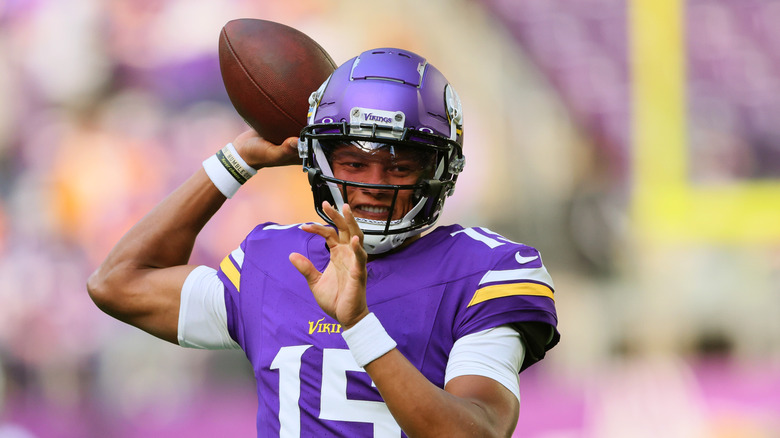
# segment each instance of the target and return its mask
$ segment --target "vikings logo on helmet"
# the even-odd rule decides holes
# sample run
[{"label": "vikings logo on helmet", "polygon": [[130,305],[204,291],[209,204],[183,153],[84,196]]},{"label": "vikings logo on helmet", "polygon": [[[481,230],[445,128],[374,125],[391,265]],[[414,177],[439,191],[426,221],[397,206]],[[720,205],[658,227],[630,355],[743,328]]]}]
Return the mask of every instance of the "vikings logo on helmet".
[{"label": "vikings logo on helmet", "polygon": [[[364,236],[364,247],[369,254],[383,253],[399,246],[407,239],[432,227],[439,218],[445,199],[453,193],[458,174],[462,171],[465,160],[462,151],[462,110],[458,95],[442,74],[422,57],[409,51],[392,48],[381,48],[367,51],[341,65],[309,99],[308,125],[301,132],[299,150],[312,187],[316,211],[326,222],[333,223],[322,211],[322,202],[327,201],[340,209],[347,198],[347,189],[382,190],[392,193],[391,213],[401,191],[412,193],[412,207],[398,219],[389,214],[385,221],[356,218]],[[419,152],[430,162],[430,170],[414,184],[402,185],[362,183],[335,178],[329,162],[329,155],[334,144],[351,144],[365,150],[402,148]]]}]

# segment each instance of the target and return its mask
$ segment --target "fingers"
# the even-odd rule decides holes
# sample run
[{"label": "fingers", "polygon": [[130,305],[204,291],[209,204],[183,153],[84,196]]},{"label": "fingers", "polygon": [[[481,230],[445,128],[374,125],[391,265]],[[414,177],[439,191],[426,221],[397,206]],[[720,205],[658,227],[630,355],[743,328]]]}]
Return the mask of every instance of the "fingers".
[{"label": "fingers", "polygon": [[257,169],[265,167],[272,167],[296,164],[300,164],[300,159],[297,150],[297,143],[298,137],[289,137],[277,145],[268,141],[262,137],[254,129],[249,129],[237,136],[232,142],[241,157],[251,166]]},{"label": "fingers", "polygon": [[[249,128],[237,136],[233,141],[234,145],[243,145],[246,143],[252,143],[263,142],[273,146],[273,144],[261,136],[256,130]],[[296,151],[299,137],[288,137],[278,145],[288,149],[292,149]]]},{"label": "fingers", "polygon": [[330,248],[332,248],[340,243],[338,231],[330,227],[319,224],[313,223],[309,223],[301,226],[302,230],[310,233],[319,235],[325,238],[327,246]]},{"label": "fingers", "polygon": [[289,137],[283,141],[281,145],[291,149],[294,149],[297,153],[299,137]]},{"label": "fingers", "polygon": [[337,229],[339,234],[339,243],[350,243],[352,236],[358,236],[358,237],[362,246],[363,234],[348,204],[344,204],[342,207],[342,212],[340,213],[332,206],[327,202],[323,202],[323,210],[326,214],[333,222]]},{"label": "fingers", "polygon": [[351,236],[358,236],[359,243],[362,247],[363,239],[363,233],[359,226],[356,219],[352,213],[351,209],[349,205],[345,204],[342,209],[344,218],[347,224],[347,228]]},{"label": "fingers", "polygon": [[332,227],[323,225],[316,223],[307,223],[302,225],[301,224],[301,229],[305,231],[313,234],[317,234],[323,237],[327,240],[332,238],[336,242],[338,242],[338,234],[337,230],[333,229]]},{"label": "fingers", "polygon": [[301,165],[301,159],[298,152],[298,137],[291,137],[284,140],[281,144],[280,153],[285,159],[285,164],[296,165],[294,164]]},{"label": "fingers", "polygon": [[289,257],[290,261],[299,272],[306,278],[307,282],[311,285],[315,283],[320,278],[321,274],[314,266],[309,259],[302,255],[298,253],[291,253]]},{"label": "fingers", "polygon": [[301,229],[310,233],[319,235],[325,238],[328,247],[332,248],[340,244],[351,244],[352,238],[357,238],[358,245],[362,248],[363,242],[363,233],[349,207],[346,203],[342,208],[342,213],[340,213],[331,205],[327,201],[322,204],[323,211],[331,220],[337,229],[327,226],[314,223],[302,224]]},{"label": "fingers", "polygon": [[259,134],[253,129],[249,128],[237,136],[233,141],[234,145],[242,146],[244,143],[257,141],[257,139],[261,138]]},{"label": "fingers", "polygon": [[291,137],[286,139],[277,145],[270,142],[266,142],[265,151],[266,149],[267,158],[270,162],[269,166],[279,166],[297,164],[301,163],[297,148],[297,137]]},{"label": "fingers", "polygon": [[[323,211],[331,220],[339,231],[339,232],[347,230],[346,222],[343,216],[329,203],[326,200],[322,205]],[[350,240],[347,237],[347,240],[341,243],[346,243]]]},{"label": "fingers", "polygon": [[361,239],[357,236],[353,236],[351,242],[351,247],[359,264],[365,268],[367,261],[367,254],[363,246]]}]

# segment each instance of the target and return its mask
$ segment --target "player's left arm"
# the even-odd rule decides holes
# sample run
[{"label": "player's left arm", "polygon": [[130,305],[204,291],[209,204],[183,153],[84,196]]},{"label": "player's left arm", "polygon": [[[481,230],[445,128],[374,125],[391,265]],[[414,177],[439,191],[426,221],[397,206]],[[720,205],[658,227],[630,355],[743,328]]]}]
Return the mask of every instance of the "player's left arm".
[{"label": "player's left arm", "polygon": [[[454,377],[443,390],[432,383],[395,347],[364,365],[364,369],[372,379],[394,418],[408,436],[441,436],[446,437],[469,436],[492,437],[511,436],[517,421],[519,402],[513,393],[497,381],[486,377],[467,375]],[[334,222],[336,229],[314,224],[303,226],[304,230],[323,236],[331,252],[331,260],[324,272],[319,272],[310,261],[300,254],[291,254],[290,260],[306,279],[318,303],[326,313],[338,321],[346,333],[369,314],[366,302],[366,254],[362,246],[362,234],[348,206],[344,206],[341,214],[326,203],[322,208]]]},{"label": "player's left arm", "polygon": [[394,349],[365,366],[365,370],[371,377],[393,416],[408,436],[438,436],[447,437],[468,436],[491,437],[508,437],[512,435],[518,419],[519,402],[512,392],[497,381],[487,377],[471,375],[457,377],[448,382],[444,390],[434,385],[398,351]]}]

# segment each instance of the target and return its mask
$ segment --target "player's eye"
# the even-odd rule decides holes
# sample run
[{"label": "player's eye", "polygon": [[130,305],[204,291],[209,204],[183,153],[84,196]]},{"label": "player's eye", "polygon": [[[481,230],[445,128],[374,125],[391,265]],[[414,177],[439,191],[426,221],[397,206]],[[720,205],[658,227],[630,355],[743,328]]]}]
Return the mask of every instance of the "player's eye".
[{"label": "player's eye", "polygon": [[414,173],[419,170],[419,166],[412,163],[394,163],[388,166],[387,171],[392,174],[398,176],[406,176]]},{"label": "player's eye", "polygon": [[336,166],[338,166],[350,170],[355,170],[365,168],[366,164],[360,161],[352,160],[340,160],[335,162]]}]

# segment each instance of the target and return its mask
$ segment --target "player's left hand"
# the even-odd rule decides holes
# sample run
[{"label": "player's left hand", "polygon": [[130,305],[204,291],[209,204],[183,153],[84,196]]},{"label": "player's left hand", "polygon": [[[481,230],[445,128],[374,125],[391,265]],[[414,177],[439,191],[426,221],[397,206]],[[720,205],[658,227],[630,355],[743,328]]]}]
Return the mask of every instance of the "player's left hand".
[{"label": "player's left hand", "polygon": [[307,224],[302,226],[303,230],[324,237],[330,250],[330,262],[323,272],[319,272],[305,256],[294,252],[290,256],[290,261],[306,279],[317,302],[324,311],[342,325],[343,330],[350,328],[369,313],[366,302],[367,256],[362,244],[363,235],[348,205],[343,206],[341,214],[326,201],[323,205],[323,210],[334,223],[337,229],[317,224]]}]

